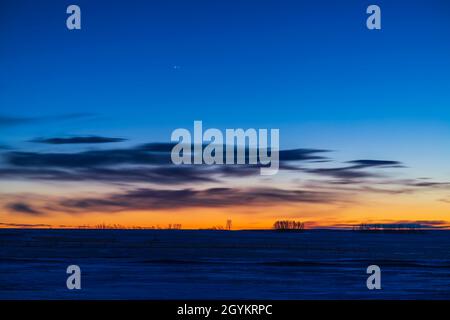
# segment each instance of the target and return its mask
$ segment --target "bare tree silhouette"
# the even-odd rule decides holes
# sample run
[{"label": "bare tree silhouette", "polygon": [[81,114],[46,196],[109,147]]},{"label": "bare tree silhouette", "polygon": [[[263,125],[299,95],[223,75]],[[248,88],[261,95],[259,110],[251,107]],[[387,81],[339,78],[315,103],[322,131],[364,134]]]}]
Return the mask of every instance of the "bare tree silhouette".
[{"label": "bare tree silhouette", "polygon": [[274,222],[273,228],[276,230],[304,230],[304,223],[303,223],[299,221],[281,220]]}]

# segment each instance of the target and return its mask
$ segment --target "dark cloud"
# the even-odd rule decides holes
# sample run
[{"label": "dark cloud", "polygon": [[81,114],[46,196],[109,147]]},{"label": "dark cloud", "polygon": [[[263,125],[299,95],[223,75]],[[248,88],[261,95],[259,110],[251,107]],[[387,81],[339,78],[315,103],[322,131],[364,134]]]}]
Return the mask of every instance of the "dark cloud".
[{"label": "dark cloud", "polygon": [[7,205],[7,208],[12,211],[29,215],[40,215],[43,213],[38,210],[34,209],[33,207],[28,204],[24,202],[15,202]]},{"label": "dark cloud", "polygon": [[[224,177],[246,177],[260,174],[260,165],[186,165],[176,166],[171,163],[171,152],[175,143],[150,143],[128,148],[99,150],[92,150],[68,153],[44,152],[21,152],[15,151],[5,152],[4,156],[7,166],[0,170],[0,178],[72,181],[92,181],[125,183],[138,182],[146,182],[162,184],[179,184],[191,182],[212,182]],[[330,150],[297,148],[299,149],[281,150],[279,154],[280,160],[279,169],[302,172],[334,178],[334,184],[347,184],[363,182],[367,178],[380,178],[379,173],[374,169],[403,167],[400,162],[387,160],[372,160],[368,159],[348,161],[348,165],[343,167],[327,168],[303,168],[298,166],[303,161],[317,166],[321,163],[330,160],[322,155]],[[107,139],[112,138],[90,137],[94,140]],[[52,140],[51,143],[63,143],[61,140]],[[421,180],[422,184],[431,182]],[[248,148],[246,152],[248,162]],[[69,143],[66,139],[64,143]]]},{"label": "dark cloud", "polygon": [[168,164],[170,160],[170,153],[164,153],[148,152],[137,147],[132,149],[120,149],[102,150],[86,151],[75,153],[49,153],[27,152],[13,152],[6,154],[6,160],[11,165],[22,167],[33,167],[46,168],[50,167],[69,168],[76,168],[134,164]]},{"label": "dark cloud", "polygon": [[328,190],[331,188],[337,188],[332,185],[339,185],[339,192],[368,193],[374,193],[394,195],[399,194],[410,194],[415,193],[423,189],[446,189],[450,187],[450,183],[429,181],[425,183],[420,179],[399,179],[389,178],[375,179],[353,178],[339,179],[331,178],[324,181],[324,180],[311,179],[302,186],[315,190]]},{"label": "dark cloud", "polygon": [[51,144],[97,144],[102,143],[121,142],[127,140],[123,138],[115,138],[96,136],[76,136],[78,137],[54,138],[46,138],[48,139],[38,138],[30,141],[33,142]]},{"label": "dark cloud", "polygon": [[[325,157],[318,154],[330,152],[330,150],[321,149],[301,148],[296,149],[282,150],[279,151],[279,157],[280,161],[309,161],[307,160],[316,161],[325,161],[329,160]],[[148,151],[157,152],[165,152],[169,153],[173,150],[171,149],[177,144],[173,143],[149,143],[149,144],[140,145],[140,149]],[[246,160],[248,159],[249,148],[245,148]],[[223,145],[224,153],[226,149],[226,145]],[[235,146],[235,154],[237,149]],[[207,147],[204,144],[203,147]],[[270,149],[268,151],[270,154]]]},{"label": "dark cloud", "polygon": [[246,206],[250,205],[259,206],[267,206],[279,204],[294,203],[330,203],[336,201],[336,195],[326,192],[317,192],[305,190],[287,190],[271,188],[251,188],[247,189],[231,188],[211,188],[203,190],[186,189],[170,190],[162,190],[145,188],[141,188],[122,193],[113,194],[100,198],[82,198],[65,200],[59,201],[58,206],[52,210],[64,210],[70,212],[114,212],[128,210],[148,210],[167,209],[190,208],[195,207],[214,208],[236,206]]},{"label": "dark cloud", "polygon": [[0,179],[10,179],[62,181],[95,181],[100,182],[123,183],[144,182],[158,184],[180,184],[192,182],[213,182],[218,181],[219,177],[244,177],[259,174],[259,168],[255,166],[240,165],[230,166],[220,166],[170,165],[168,166],[139,166],[115,168],[104,168],[96,167],[60,169],[61,168],[10,168],[0,169]]},{"label": "dark cloud", "polygon": [[47,227],[51,227],[51,225],[47,224],[25,224],[7,223],[0,223],[1,227],[2,226],[13,228],[38,228]]},{"label": "dark cloud", "polygon": [[392,180],[388,180],[384,181],[385,184],[396,185],[400,185],[406,187],[407,187],[411,190],[418,188],[430,188],[430,189],[434,188],[436,189],[441,188],[445,189],[449,187],[450,187],[450,182],[434,181],[429,178],[426,179],[422,178],[418,178],[416,179],[406,179]]},{"label": "dark cloud", "polygon": [[346,162],[353,165],[343,167],[329,168],[325,168],[303,169],[305,172],[341,179],[337,181],[341,181],[345,184],[351,183],[353,179],[358,179],[380,177],[378,173],[371,171],[365,171],[362,169],[379,168],[400,168],[404,167],[401,162],[396,161],[382,160],[370,160],[367,159],[363,160],[354,160]]},{"label": "dark cloud", "polygon": [[362,160],[354,160],[346,162],[354,165],[350,168],[356,169],[373,167],[394,168],[400,168],[404,167],[402,163],[397,161],[383,160],[371,160],[366,159]]},{"label": "dark cloud", "polygon": [[[418,220],[414,222],[417,223],[419,223],[423,225],[434,226],[441,226],[448,225],[449,223],[448,221],[442,220]],[[399,222],[402,223],[402,221]]]},{"label": "dark cloud", "polygon": [[[8,165],[0,170],[0,178],[19,179],[31,179],[73,181],[91,180],[102,181],[127,182],[179,183],[202,181],[215,181],[219,176],[242,177],[259,174],[260,165],[217,165],[213,166],[201,165],[186,165],[176,166],[171,163],[171,151],[175,143],[152,143],[124,149],[93,150],[69,153],[20,152],[14,151],[3,154]],[[326,150],[304,149],[295,149],[291,150],[281,150],[280,155],[280,168],[287,170],[299,170],[290,164],[294,161],[305,161],[321,159],[326,159],[316,154],[326,152]]]},{"label": "dark cloud", "polygon": [[450,186],[450,182],[436,182],[431,181],[427,182],[413,182],[407,185],[417,187],[446,187]]},{"label": "dark cloud", "polygon": [[182,166],[154,166],[150,167],[140,167],[113,169],[111,168],[81,168],[74,170],[51,169],[17,168],[0,169],[0,179],[13,179],[63,181],[90,181],[114,183],[124,183],[143,182],[159,184],[180,184],[188,182],[211,182],[215,180],[211,173],[213,171],[203,170],[198,167],[190,166],[186,167]]},{"label": "dark cloud", "polygon": [[[28,152],[12,152],[6,155],[6,159],[10,165],[26,167],[32,166],[43,167],[59,167],[63,168],[78,167],[130,164],[171,164],[171,151],[174,144],[164,143],[152,143],[126,149],[116,149],[102,150],[86,151],[74,153],[50,153]],[[280,161],[303,161],[325,159],[325,158],[316,154],[326,152],[325,150],[305,149],[295,149],[291,150],[280,150]]]},{"label": "dark cloud", "polygon": [[326,176],[335,178],[342,179],[338,182],[346,184],[354,182],[354,179],[368,178],[373,177],[378,177],[378,174],[372,172],[360,171],[352,169],[352,167],[342,167],[340,168],[326,168],[308,169],[304,169],[306,172],[314,174]]},{"label": "dark cloud", "polygon": [[287,161],[300,161],[313,160],[316,162],[323,161],[327,161],[327,159],[328,158],[318,155],[323,153],[330,152],[330,150],[316,149],[310,149],[298,148],[300,149],[280,150],[280,153],[279,151],[280,160]]}]

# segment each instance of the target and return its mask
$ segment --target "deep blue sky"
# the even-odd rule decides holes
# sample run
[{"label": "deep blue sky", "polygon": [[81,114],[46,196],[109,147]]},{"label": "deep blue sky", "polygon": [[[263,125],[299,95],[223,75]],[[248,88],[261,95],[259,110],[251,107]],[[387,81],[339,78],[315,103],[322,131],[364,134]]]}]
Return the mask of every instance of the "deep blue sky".
[{"label": "deep blue sky", "polygon": [[[439,162],[438,155],[450,153],[443,149],[449,140],[450,102],[450,4],[445,1],[209,1],[9,1],[1,4],[0,41],[0,102],[2,115],[12,117],[50,117],[44,121],[20,127],[8,126],[2,129],[1,143],[14,145],[37,136],[100,134],[132,138],[131,142],[168,141],[172,130],[179,127],[192,127],[193,120],[203,120],[206,127],[233,128],[264,127],[281,129],[281,145],[287,147],[317,147],[335,149],[359,157],[394,158],[405,161],[419,159],[425,154],[416,149],[430,148],[424,153]],[[369,4],[378,4],[382,10],[382,31],[370,31],[365,28],[366,9]],[[71,3],[80,5],[82,13],[82,30],[70,31],[65,27],[66,7]],[[93,116],[73,119],[65,115],[89,113]]]}]

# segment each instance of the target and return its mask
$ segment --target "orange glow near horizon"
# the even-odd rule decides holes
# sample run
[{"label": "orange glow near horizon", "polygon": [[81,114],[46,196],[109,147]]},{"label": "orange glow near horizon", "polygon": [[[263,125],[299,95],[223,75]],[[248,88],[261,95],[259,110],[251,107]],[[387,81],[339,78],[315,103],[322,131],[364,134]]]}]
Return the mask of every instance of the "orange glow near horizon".
[{"label": "orange glow near horizon", "polygon": [[274,222],[278,220],[297,220],[305,223],[306,228],[335,227],[342,227],[367,223],[381,223],[419,221],[441,221],[440,227],[448,228],[450,224],[449,203],[434,201],[432,206],[428,199],[400,197],[393,201],[380,201],[383,199],[366,197],[364,202],[344,205],[318,204],[284,205],[261,207],[245,207],[241,206],[222,208],[196,208],[169,210],[126,211],[114,213],[87,213],[77,214],[55,213],[47,215],[28,216],[30,215],[1,213],[3,228],[24,225],[38,225],[42,227],[61,228],[77,228],[81,227],[94,228],[99,225],[112,226],[116,225],[120,228],[166,228],[171,224],[181,224],[182,229],[197,229],[224,228],[227,220],[232,219],[232,230],[247,229],[268,229],[272,227]]}]

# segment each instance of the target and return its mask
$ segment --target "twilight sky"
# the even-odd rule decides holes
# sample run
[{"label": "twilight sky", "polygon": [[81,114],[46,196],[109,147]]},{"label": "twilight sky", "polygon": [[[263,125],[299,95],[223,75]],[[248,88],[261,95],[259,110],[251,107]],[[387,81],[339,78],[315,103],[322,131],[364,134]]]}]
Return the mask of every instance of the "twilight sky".
[{"label": "twilight sky", "polygon": [[[344,226],[364,222],[410,222],[437,227],[450,225],[450,4],[447,0],[379,1],[229,1],[32,1],[1,1],[0,8],[0,227],[33,225],[66,226],[93,225],[101,223],[143,227],[181,223],[185,229],[223,225],[229,217],[235,228],[266,228],[278,219],[300,219],[310,226]],[[277,176],[261,177],[258,168],[247,166],[175,166],[170,164],[170,135],[175,128],[193,129],[193,120],[202,120],[205,128],[280,128],[281,170]],[[382,30],[370,31],[366,28],[366,7],[371,4],[380,5],[382,12]],[[66,7],[71,4],[80,5],[82,14],[82,30],[69,31],[66,27]]]}]

